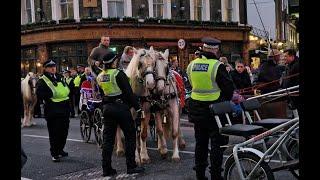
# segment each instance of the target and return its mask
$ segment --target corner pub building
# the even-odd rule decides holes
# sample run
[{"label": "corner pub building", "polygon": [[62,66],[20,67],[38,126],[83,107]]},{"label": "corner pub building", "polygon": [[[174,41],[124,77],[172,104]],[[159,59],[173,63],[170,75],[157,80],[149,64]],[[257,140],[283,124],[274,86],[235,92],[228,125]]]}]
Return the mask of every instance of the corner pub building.
[{"label": "corner pub building", "polygon": [[185,68],[194,57],[194,53],[201,44],[201,38],[207,36],[218,38],[222,41],[221,52],[232,62],[239,58],[249,62],[249,33],[251,28],[247,23],[246,0],[21,0],[21,72],[23,77],[30,71],[37,73],[42,73],[42,64],[46,59],[50,58],[56,61],[58,70],[74,68],[79,63],[87,64],[87,58],[93,48],[99,44],[101,35],[107,35],[111,38],[110,46],[114,51],[121,53],[126,44],[139,48],[154,46],[155,49],[163,51],[168,48],[170,53],[170,59],[178,58],[180,67]]}]

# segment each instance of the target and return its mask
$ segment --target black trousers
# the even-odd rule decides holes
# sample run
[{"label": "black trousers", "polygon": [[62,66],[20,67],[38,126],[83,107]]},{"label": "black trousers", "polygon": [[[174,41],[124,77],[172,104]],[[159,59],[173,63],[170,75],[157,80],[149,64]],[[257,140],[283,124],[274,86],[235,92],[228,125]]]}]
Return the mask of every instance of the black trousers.
[{"label": "black trousers", "polygon": [[125,138],[125,150],[127,169],[135,168],[137,166],[135,160],[136,137],[135,130],[134,120],[133,119],[128,105],[120,103],[105,103],[103,107],[104,111],[104,124],[102,152],[102,167],[106,170],[112,167],[111,164],[111,160],[114,144],[117,127],[118,124],[123,131]]},{"label": "black trousers", "polygon": [[75,102],[74,101],[75,97],[74,99],[74,94],[70,94],[69,97],[70,112],[70,115],[73,116],[75,115],[75,109],[74,111]]},{"label": "black trousers", "polygon": [[79,87],[75,87],[74,92],[74,103],[75,101],[74,105],[76,108],[78,116],[80,113],[79,105],[80,97],[80,88]]},{"label": "black trousers", "polygon": [[47,124],[49,135],[50,147],[50,151],[52,156],[56,156],[60,154],[63,150],[65,146],[67,137],[68,136],[69,124],[70,123],[69,116],[65,116],[67,117],[46,117]]},{"label": "black trousers", "polygon": [[[217,180],[221,179],[223,156],[224,148],[220,148],[220,146],[227,144],[229,139],[227,136],[224,136],[219,133],[219,129],[214,118],[210,115],[209,104],[213,104],[208,102],[201,102],[190,99],[190,105],[189,118],[194,124],[195,137],[196,141],[195,154],[195,164],[196,172],[198,179],[204,178],[206,169],[208,165],[208,154],[209,148],[208,150],[209,141],[210,139],[210,162],[211,166],[210,171],[211,175],[211,179]],[[224,123],[224,120],[221,116],[220,120]]]}]

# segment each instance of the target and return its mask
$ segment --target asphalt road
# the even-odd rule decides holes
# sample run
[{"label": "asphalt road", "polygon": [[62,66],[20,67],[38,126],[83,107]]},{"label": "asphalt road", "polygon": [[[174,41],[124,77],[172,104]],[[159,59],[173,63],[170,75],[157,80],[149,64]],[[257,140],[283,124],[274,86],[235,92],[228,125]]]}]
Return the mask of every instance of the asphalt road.
[{"label": "asphalt road", "polygon": [[[49,144],[48,133],[45,120],[41,118],[35,118],[36,125],[31,127],[21,129],[22,146],[28,156],[28,160],[21,172],[23,178],[38,180],[49,179],[138,179],[145,180],[149,179],[158,180],[189,180],[196,179],[195,173],[192,169],[194,162],[194,152],[195,142],[192,124],[186,122],[186,117],[182,116],[182,131],[187,144],[186,148],[180,151],[181,162],[172,162],[170,158],[172,154],[170,151],[167,159],[162,159],[156,149],[156,143],[149,139],[147,143],[149,155],[151,159],[151,163],[144,166],[146,168],[146,172],[142,174],[130,176],[126,174],[125,158],[121,157],[113,156],[113,166],[118,172],[117,176],[113,177],[108,177],[102,178],[101,159],[101,149],[98,148],[94,141],[94,135],[91,136],[92,142],[88,143],[82,142],[80,132],[79,123],[79,119],[75,118],[71,119],[69,133],[65,151],[69,152],[69,156],[62,159],[61,163],[55,163],[51,161],[51,156],[49,150]],[[275,179],[288,180],[296,179],[287,171],[280,171],[275,173]],[[230,142],[239,142],[242,140],[235,137],[231,137]],[[224,161],[229,153],[231,153],[231,149],[226,149]],[[171,141],[168,141],[168,148],[172,150]]]}]

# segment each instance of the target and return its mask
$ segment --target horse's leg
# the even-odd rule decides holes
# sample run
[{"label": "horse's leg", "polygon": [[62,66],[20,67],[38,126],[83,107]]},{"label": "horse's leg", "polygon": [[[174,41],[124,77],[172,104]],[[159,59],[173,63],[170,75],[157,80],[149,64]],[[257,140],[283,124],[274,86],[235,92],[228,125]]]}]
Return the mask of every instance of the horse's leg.
[{"label": "horse's leg", "polygon": [[179,120],[180,122],[179,112],[178,103],[177,105],[176,99],[171,99],[169,102],[170,105],[169,110],[170,116],[168,117],[172,118],[170,122],[172,123],[172,131],[173,147],[173,151],[172,160],[176,162],[180,161],[178,145],[179,127]]},{"label": "horse's leg", "polygon": [[147,152],[146,142],[147,136],[147,131],[150,118],[150,112],[146,112],[148,113],[145,113],[145,118],[142,120],[141,125],[141,134],[140,138],[141,150],[140,152],[141,158],[142,163],[150,163],[150,159]]},{"label": "horse's leg", "polygon": [[167,151],[166,139],[164,134],[164,130],[162,125],[162,121],[161,114],[162,113],[158,112],[154,115],[156,116],[155,118],[157,122],[156,122],[158,138],[158,149],[162,158],[166,158],[168,150]]},{"label": "horse's leg", "polygon": [[24,116],[22,122],[22,127],[26,126],[27,118],[27,112],[28,112],[27,108],[27,104],[24,100],[23,104],[24,108]]},{"label": "horse's leg", "polygon": [[30,105],[28,102],[26,105],[26,113],[24,125],[25,126],[29,127],[31,125],[30,122]]},{"label": "horse's leg", "polygon": [[31,105],[30,114],[30,124],[32,125],[36,125],[36,123],[31,120],[33,120],[34,110],[35,107],[37,103],[37,99],[35,98],[34,97],[33,102]]},{"label": "horse's leg", "polygon": [[178,140],[179,146],[180,149],[184,149],[186,147],[186,143],[183,137],[183,134],[181,130],[181,126],[179,122],[178,132],[179,132]]},{"label": "horse's leg", "polygon": [[119,125],[117,128],[116,135],[116,142],[115,140],[116,144],[116,148],[117,146],[116,152],[117,156],[124,156],[125,153],[124,150],[122,139],[122,133],[120,127],[119,129]]}]

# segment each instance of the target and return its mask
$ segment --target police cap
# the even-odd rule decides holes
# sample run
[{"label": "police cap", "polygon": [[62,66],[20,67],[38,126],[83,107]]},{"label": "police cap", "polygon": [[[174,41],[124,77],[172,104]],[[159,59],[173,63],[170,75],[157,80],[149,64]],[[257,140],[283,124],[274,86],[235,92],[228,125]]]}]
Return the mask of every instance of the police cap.
[{"label": "police cap", "polygon": [[219,48],[219,46],[221,43],[221,41],[217,39],[209,37],[205,37],[200,40],[204,43],[203,46],[204,47],[212,49]]},{"label": "police cap", "polygon": [[82,67],[83,68],[87,67],[83,64],[79,64],[78,63],[77,68],[81,68]]},{"label": "police cap", "polygon": [[66,73],[71,73],[71,71],[69,70],[65,70],[67,69],[63,70],[63,74]]},{"label": "police cap", "polygon": [[56,63],[52,60],[48,60],[44,62],[43,67],[46,67],[44,68],[48,67],[52,67],[56,66]]},{"label": "police cap", "polygon": [[112,52],[110,52],[105,55],[104,55],[102,59],[103,59],[103,63],[105,64],[109,64],[115,61],[118,55],[111,51]]}]

